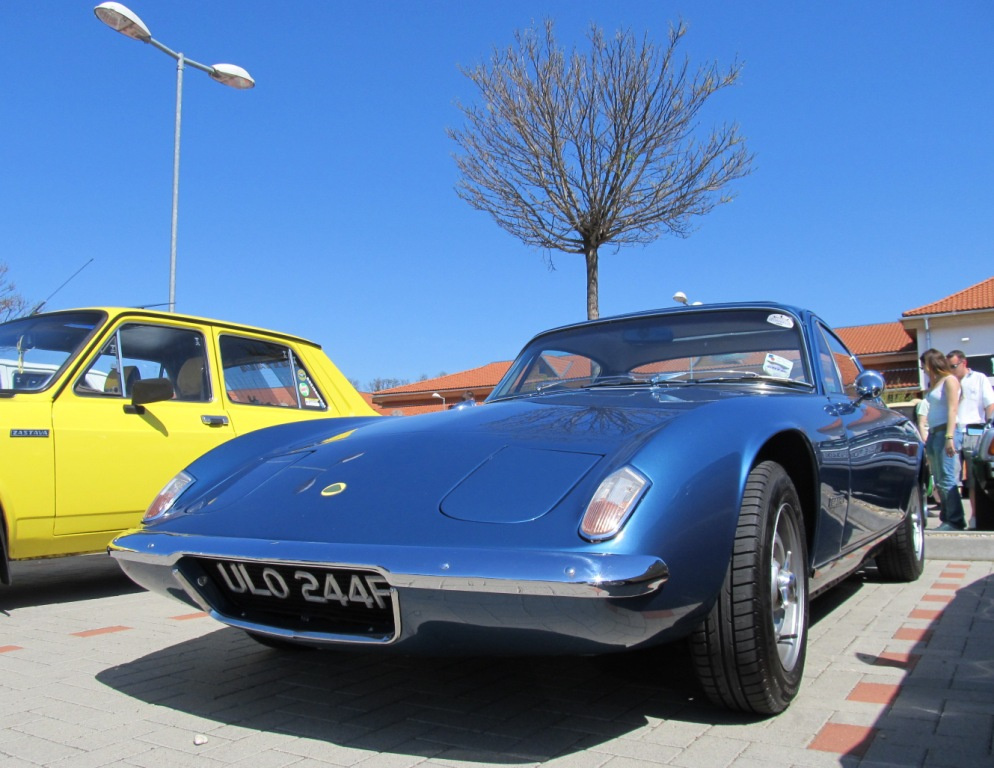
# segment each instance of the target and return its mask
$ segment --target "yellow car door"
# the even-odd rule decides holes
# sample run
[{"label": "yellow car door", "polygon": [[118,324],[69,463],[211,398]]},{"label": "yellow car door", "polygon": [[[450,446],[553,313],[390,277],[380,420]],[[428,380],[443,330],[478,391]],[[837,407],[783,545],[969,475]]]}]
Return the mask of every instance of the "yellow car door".
[{"label": "yellow car door", "polygon": [[[99,539],[137,524],[150,501],[173,475],[201,454],[233,436],[232,428],[220,400],[210,328],[192,324],[127,320],[114,329],[70,388],[64,389],[53,405],[56,471],[55,535]],[[131,392],[137,380],[165,379],[173,386],[174,398],[135,407],[131,403]]]}]

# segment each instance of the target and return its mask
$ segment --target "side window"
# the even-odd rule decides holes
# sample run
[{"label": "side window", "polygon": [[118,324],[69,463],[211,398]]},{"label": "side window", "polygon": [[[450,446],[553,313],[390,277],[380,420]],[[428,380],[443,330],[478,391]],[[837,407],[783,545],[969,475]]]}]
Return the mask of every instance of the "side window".
[{"label": "side window", "polygon": [[220,339],[220,349],[225,390],[230,401],[236,403],[267,406],[322,410],[326,408],[325,400],[295,353],[288,346],[262,340],[228,335],[222,335]]},{"label": "side window", "polygon": [[514,386],[513,391],[522,393],[538,391],[553,385],[569,387],[581,387],[589,384],[593,377],[600,375],[600,366],[594,361],[582,355],[556,350],[545,350],[529,366]]},{"label": "side window", "polygon": [[176,399],[197,402],[211,401],[211,394],[204,340],[201,333],[190,329],[135,323],[122,325],[104,346],[95,359],[75,385],[76,394],[123,398],[130,398],[134,383],[139,380],[153,378],[168,378],[173,385]]},{"label": "side window", "polygon": [[855,381],[861,369],[858,362],[835,335],[827,331],[824,327],[820,327],[819,340],[819,355],[821,359],[821,366],[827,392],[831,394],[845,394],[851,397],[856,397]]}]

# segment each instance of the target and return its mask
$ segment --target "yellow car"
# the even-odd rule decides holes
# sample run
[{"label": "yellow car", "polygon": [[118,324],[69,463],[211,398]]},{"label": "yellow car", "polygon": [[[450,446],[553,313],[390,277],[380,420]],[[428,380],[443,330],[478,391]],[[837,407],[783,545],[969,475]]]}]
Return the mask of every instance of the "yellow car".
[{"label": "yellow car", "polygon": [[93,308],[37,314],[0,325],[0,582],[10,583],[9,561],[101,551],[118,532],[137,525],[148,504],[169,479],[199,455],[234,436],[267,426],[313,418],[376,415],[317,345],[302,338],[243,325],[170,313],[118,308]]}]

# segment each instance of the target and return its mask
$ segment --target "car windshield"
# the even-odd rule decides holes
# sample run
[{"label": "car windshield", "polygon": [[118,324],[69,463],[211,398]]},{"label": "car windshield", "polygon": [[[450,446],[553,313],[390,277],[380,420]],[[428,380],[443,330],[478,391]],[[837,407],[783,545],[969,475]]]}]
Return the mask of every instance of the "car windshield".
[{"label": "car windshield", "polygon": [[97,327],[104,322],[106,315],[98,311],[79,311],[36,315],[17,319],[0,325],[0,391],[37,391],[46,388],[62,369],[74,358]]},{"label": "car windshield", "polygon": [[781,310],[759,309],[725,309],[692,311],[611,319],[540,335],[526,347],[495,390],[491,399],[528,395],[564,388],[575,389],[604,386],[676,386],[722,383],[772,384],[807,389],[814,387],[806,364],[799,320]]}]

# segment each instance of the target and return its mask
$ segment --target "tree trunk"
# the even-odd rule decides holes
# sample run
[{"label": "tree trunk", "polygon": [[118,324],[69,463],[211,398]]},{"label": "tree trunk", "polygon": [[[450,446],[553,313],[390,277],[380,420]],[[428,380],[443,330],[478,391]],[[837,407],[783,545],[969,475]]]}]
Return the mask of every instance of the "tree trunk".
[{"label": "tree trunk", "polygon": [[598,298],[598,250],[596,245],[585,245],[586,272],[587,274],[587,310],[588,320],[599,319]]}]

